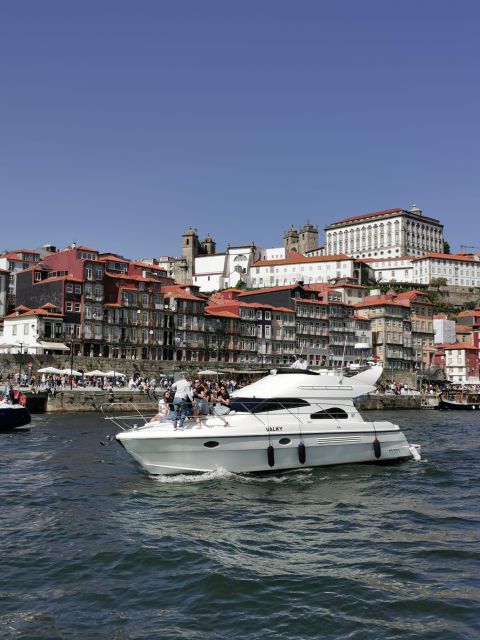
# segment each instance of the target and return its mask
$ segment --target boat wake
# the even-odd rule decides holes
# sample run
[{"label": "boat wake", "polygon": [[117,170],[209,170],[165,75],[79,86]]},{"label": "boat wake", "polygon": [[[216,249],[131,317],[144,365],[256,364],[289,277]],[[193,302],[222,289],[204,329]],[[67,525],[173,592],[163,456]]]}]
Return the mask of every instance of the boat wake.
[{"label": "boat wake", "polygon": [[221,479],[229,479],[235,477],[239,477],[238,474],[230,472],[223,468],[219,468],[214,470],[203,473],[193,474],[162,475],[152,475],[151,477],[153,480],[162,484],[188,484],[202,482],[206,482]]}]

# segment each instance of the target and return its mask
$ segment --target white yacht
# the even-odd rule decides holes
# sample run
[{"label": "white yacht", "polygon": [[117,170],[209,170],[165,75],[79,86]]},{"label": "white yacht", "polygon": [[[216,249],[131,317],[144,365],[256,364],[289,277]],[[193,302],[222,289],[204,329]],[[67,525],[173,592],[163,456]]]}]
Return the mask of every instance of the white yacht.
[{"label": "white yacht", "polygon": [[187,421],[183,429],[174,430],[171,420],[149,422],[123,431],[115,435],[118,441],[149,474],[171,474],[200,473],[220,469],[240,473],[278,471],[298,468],[353,463],[385,462],[420,458],[419,445],[410,445],[398,426],[388,421],[365,422],[353,404],[354,398],[374,390],[374,384],[382,372],[382,368],[377,365],[362,371],[355,371],[348,374],[289,369],[272,370],[269,375],[233,393],[231,399],[231,412],[226,416],[207,416],[198,427],[194,420]]}]

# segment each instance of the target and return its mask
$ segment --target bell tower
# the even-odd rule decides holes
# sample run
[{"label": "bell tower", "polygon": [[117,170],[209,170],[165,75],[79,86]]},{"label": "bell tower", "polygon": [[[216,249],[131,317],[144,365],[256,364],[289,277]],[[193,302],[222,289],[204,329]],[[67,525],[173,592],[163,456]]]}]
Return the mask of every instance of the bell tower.
[{"label": "bell tower", "polygon": [[304,254],[308,251],[312,250],[317,249],[318,245],[318,228],[313,225],[307,219],[307,221],[300,230],[299,235],[299,253]]},{"label": "bell tower", "polygon": [[194,259],[200,252],[200,243],[199,243],[197,230],[190,227],[182,236],[182,257],[183,261],[187,266],[183,268],[185,284],[192,281],[194,266]]},{"label": "bell tower", "polygon": [[298,252],[299,250],[299,235],[297,230],[292,226],[289,230],[285,232],[284,237],[284,245],[286,257],[291,251]]}]

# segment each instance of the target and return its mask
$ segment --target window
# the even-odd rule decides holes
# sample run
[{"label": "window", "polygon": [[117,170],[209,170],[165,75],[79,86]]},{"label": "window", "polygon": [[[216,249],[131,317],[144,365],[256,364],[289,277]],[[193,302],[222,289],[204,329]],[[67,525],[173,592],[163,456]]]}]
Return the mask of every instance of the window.
[{"label": "window", "polygon": [[73,284],[69,283],[67,283],[66,286],[66,293],[73,293]]},{"label": "window", "polygon": [[97,267],[95,270],[95,276],[96,280],[101,280],[103,275],[102,270],[100,267]]},{"label": "window", "polygon": [[81,294],[81,285],[79,284],[75,284],[75,294]]},{"label": "window", "polygon": [[336,407],[326,410],[318,411],[318,412],[311,414],[310,418],[315,420],[318,419],[348,419],[348,414],[343,409]]},{"label": "window", "polygon": [[285,412],[290,409],[306,406],[310,406],[308,402],[302,399],[292,398],[260,399],[258,398],[246,398],[236,397],[231,399],[230,408],[238,412],[253,412],[258,413],[282,410]]},{"label": "window", "polygon": [[41,281],[41,273],[37,271],[37,272],[34,273],[34,281],[37,282]]},{"label": "window", "polygon": [[271,320],[271,311],[265,311],[265,319],[267,320]]},{"label": "window", "polygon": [[67,312],[71,312],[73,309],[73,303],[71,302],[67,302],[66,305],[66,310]]},{"label": "window", "polygon": [[75,303],[74,306],[74,311],[76,312],[80,312],[81,309],[79,308],[81,307],[80,303]]},{"label": "window", "polygon": [[24,331],[24,335],[28,335],[29,333],[29,326],[28,324],[24,324],[23,327]]}]

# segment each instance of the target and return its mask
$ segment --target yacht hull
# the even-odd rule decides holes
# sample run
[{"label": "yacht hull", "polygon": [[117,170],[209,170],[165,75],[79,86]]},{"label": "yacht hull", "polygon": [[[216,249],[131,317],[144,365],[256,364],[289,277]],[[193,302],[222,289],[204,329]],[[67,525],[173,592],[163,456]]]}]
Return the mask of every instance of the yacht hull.
[{"label": "yacht hull", "polygon": [[[412,458],[412,453],[404,434],[392,425],[392,430],[377,432],[377,437],[380,444],[380,457],[376,456],[374,445],[375,432],[366,430],[363,422],[363,429],[344,432],[322,430],[305,434],[283,432],[274,436],[261,434],[236,436],[219,432],[203,428],[196,434],[194,429],[172,434],[149,434],[147,429],[117,434],[117,439],[140,465],[151,475],[166,474],[204,473],[221,469],[237,473],[276,471],[306,467],[326,466],[357,463],[388,462]],[[304,447],[304,459],[302,453],[302,443]]]}]

